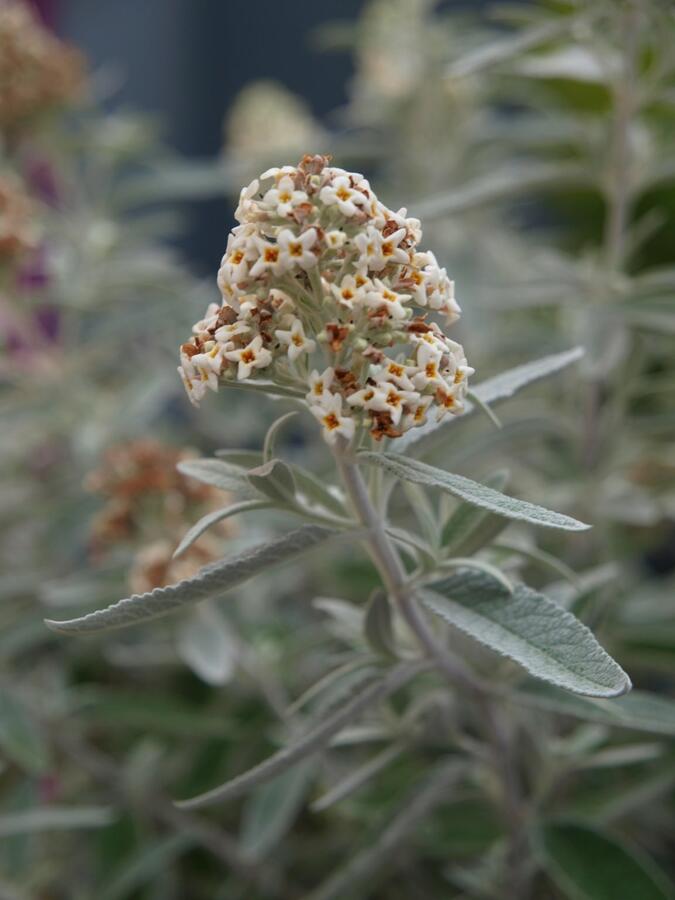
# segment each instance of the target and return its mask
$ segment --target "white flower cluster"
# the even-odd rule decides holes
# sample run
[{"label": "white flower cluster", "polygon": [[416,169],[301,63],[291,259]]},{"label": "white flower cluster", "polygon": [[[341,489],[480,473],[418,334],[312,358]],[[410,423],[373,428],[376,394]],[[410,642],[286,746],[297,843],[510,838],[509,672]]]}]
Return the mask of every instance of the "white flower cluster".
[{"label": "white flower cluster", "polygon": [[223,305],[211,304],[205,318],[194,326],[192,340],[182,345],[180,373],[193,403],[199,403],[207,388],[216,391],[220,383],[260,378],[267,382],[304,395],[330,444],[340,435],[350,441],[359,427],[366,427],[375,438],[396,437],[424,422],[432,407],[439,415],[462,412],[470,369],[461,345],[449,339],[431,316],[438,313],[450,325],[461,313],[453,295],[453,285],[431,252],[420,252],[421,222],[383,206],[364,177],[328,165],[328,157],[307,157],[297,167],[271,168],[242,191],[235,217],[240,224],[231,231],[218,275]]}]

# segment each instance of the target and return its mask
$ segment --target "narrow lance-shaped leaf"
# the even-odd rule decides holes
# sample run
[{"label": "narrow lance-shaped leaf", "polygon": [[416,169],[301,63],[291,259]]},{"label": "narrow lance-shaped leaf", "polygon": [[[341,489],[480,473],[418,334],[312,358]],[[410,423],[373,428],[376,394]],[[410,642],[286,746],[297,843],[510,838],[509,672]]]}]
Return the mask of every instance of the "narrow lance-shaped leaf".
[{"label": "narrow lance-shaped leaf", "polygon": [[271,504],[263,500],[248,500],[211,512],[204,516],[189,529],[174,552],[174,557],[179,557],[209,528],[215,524],[243,512],[270,508]]},{"label": "narrow lance-shaped leaf", "polygon": [[173,585],[122,600],[106,608],[74,619],[63,621],[45,621],[53,630],[65,633],[85,633],[128,626],[159,617],[198,602],[221,595],[270,567],[296,557],[317,546],[336,534],[335,530],[316,525],[305,525],[279,538],[247,550],[201,569],[197,575]]},{"label": "narrow lance-shaped leaf", "polygon": [[544,596],[523,585],[517,585],[510,596],[494,580],[474,571],[467,571],[420,589],[418,594],[428,609],[479,643],[519,664],[533,676],[578,694],[596,697],[614,697],[626,693],[632,685],[628,676],[598,643],[591,631],[571,614]]},{"label": "narrow lance-shaped leaf", "polygon": [[547,824],[540,829],[538,844],[539,855],[547,872],[565,897],[575,900],[672,900],[675,895],[667,877],[646,854],[598,830],[571,821]]},{"label": "narrow lance-shaped leaf", "polygon": [[333,737],[366,709],[389,696],[418,674],[429,667],[429,663],[422,661],[413,663],[403,663],[391,669],[383,678],[368,686],[358,695],[342,705],[336,712],[329,716],[291,745],[283,748],[256,766],[222,785],[191,799],[177,803],[179,807],[190,808],[208,805],[238,796],[254,786],[268,781],[302,760],[323,749]]},{"label": "narrow lance-shaped leaf", "polygon": [[[580,359],[583,355],[583,348],[577,347],[570,350],[550,355],[516,367],[479,383],[472,391],[485,405],[509,398],[522,388],[541,379],[556,373]],[[447,417],[440,421],[430,420],[423,426],[412,429],[397,441],[397,447],[402,451],[419,444],[432,436],[437,437],[446,429],[476,409],[469,400],[465,405],[465,413],[459,417]]]},{"label": "narrow lance-shaped leaf", "polygon": [[240,846],[247,859],[258,861],[263,859],[283,837],[292,826],[306,797],[315,768],[315,760],[311,757],[268,782],[259,786],[248,799],[244,812]]},{"label": "narrow lance-shaped leaf", "polygon": [[399,478],[442,490],[478,507],[483,508],[507,518],[524,521],[540,526],[572,531],[586,530],[589,526],[566,515],[552,511],[540,506],[505,495],[487,486],[458,475],[439,469],[422,462],[396,454],[386,454],[364,451],[359,454],[359,459],[383,469]]},{"label": "narrow lance-shaped leaf", "polygon": [[219,459],[196,459],[182,461],[176,466],[179,472],[200,482],[240,496],[244,498],[255,498],[260,496],[254,489],[246,477],[246,471],[239,466],[234,465]]},{"label": "narrow lance-shaped leaf", "polygon": [[542,683],[533,682],[521,686],[514,695],[515,699],[529,706],[572,717],[585,721],[657,735],[663,735],[675,738],[675,700],[646,691],[634,690],[625,696],[608,700],[579,697]]}]

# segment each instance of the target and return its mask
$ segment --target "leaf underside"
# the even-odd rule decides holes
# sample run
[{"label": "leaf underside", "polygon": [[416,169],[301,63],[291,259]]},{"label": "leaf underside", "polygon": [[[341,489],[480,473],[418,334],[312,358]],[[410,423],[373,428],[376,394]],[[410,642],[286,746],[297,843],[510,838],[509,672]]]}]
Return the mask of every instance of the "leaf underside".
[{"label": "leaf underside", "polygon": [[293,558],[317,546],[336,534],[335,530],[317,525],[304,525],[282,537],[252,548],[203,568],[193,578],[184,580],[176,584],[122,600],[108,607],[71,620],[61,621],[46,620],[46,624],[53,630],[64,633],[86,633],[109,629],[124,627],[160,617],[189,605],[220,595],[241,584],[265,569]]}]

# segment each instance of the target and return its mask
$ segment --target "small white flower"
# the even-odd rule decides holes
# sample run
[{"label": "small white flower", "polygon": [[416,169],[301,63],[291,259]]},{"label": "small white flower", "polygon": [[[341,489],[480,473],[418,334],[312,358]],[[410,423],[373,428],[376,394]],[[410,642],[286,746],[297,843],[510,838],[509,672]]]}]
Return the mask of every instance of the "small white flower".
[{"label": "small white flower", "polygon": [[243,223],[257,212],[258,204],[252,199],[259,189],[259,183],[258,179],[254,179],[247,187],[243,188],[240,194],[239,203],[235,211],[234,217],[238,222]]},{"label": "small white flower", "polygon": [[414,367],[409,366],[394,360],[388,360],[383,365],[371,367],[371,372],[378,381],[390,381],[403,390],[411,391],[416,388],[411,377],[415,375],[418,370]]},{"label": "small white flower", "polygon": [[417,348],[416,360],[419,370],[413,379],[415,387],[419,390],[423,390],[427,385],[442,386],[444,382],[440,369],[441,360],[443,355],[443,347],[439,344],[421,343]]},{"label": "small white flower", "polygon": [[351,394],[347,399],[348,404],[352,406],[357,406],[366,410],[381,411],[387,410],[387,384],[380,383],[375,385],[368,385],[364,388]]},{"label": "small white flower", "polygon": [[433,401],[433,395],[428,395],[424,396],[420,396],[418,401],[414,404],[412,409],[403,416],[401,425],[406,430],[423,425],[426,421],[428,410]]},{"label": "small white flower", "polygon": [[380,257],[381,234],[374,226],[370,225],[363,231],[361,231],[354,237],[352,242],[360,254],[356,264],[359,271],[364,272],[369,269],[376,270],[375,266]]},{"label": "small white flower", "polygon": [[371,308],[378,309],[385,306],[389,315],[396,320],[405,320],[408,316],[408,312],[403,305],[405,301],[410,299],[410,295],[406,294],[399,294],[389,289],[385,283],[379,279],[374,279],[373,284],[374,290],[371,290],[366,293],[366,304]]},{"label": "small white flower", "polygon": [[272,360],[272,355],[270,351],[263,347],[263,341],[262,336],[257,335],[246,347],[228,351],[224,354],[227,359],[238,362],[238,369],[237,376],[238,380],[243,380],[250,377],[251,373],[254,368],[258,369],[266,367]]},{"label": "small white flower", "polygon": [[342,397],[338,394],[327,394],[321,403],[310,407],[310,411],[322,425],[324,439],[330,444],[334,444],[340,435],[347,440],[351,440],[355,432],[355,423],[352,417],[342,415]]},{"label": "small white flower", "polygon": [[288,165],[280,167],[272,167],[268,169],[260,175],[260,180],[263,181],[270,178],[274,178],[277,182],[287,175],[294,175],[298,172],[295,167]]},{"label": "small white flower", "polygon": [[393,425],[397,425],[400,421],[403,413],[404,406],[414,405],[419,401],[420,397],[419,393],[415,391],[409,391],[399,390],[395,385],[387,384],[385,392],[385,409],[390,414]]},{"label": "small white flower", "polygon": [[275,209],[277,215],[285,218],[289,216],[295,206],[308,200],[307,194],[303,191],[295,190],[293,180],[289,175],[283,175],[277,182],[277,186],[268,190],[264,196],[262,201],[264,205]]},{"label": "small white flower", "polygon": [[325,233],[325,245],[331,249],[339,249],[345,244],[347,237],[343,231],[339,230],[330,230]]},{"label": "small white flower", "polygon": [[240,335],[249,333],[251,329],[250,325],[240,319],[233,323],[222,326],[215,331],[214,338],[222,344],[230,343],[232,339]]},{"label": "small white flower", "polygon": [[353,275],[346,275],[342,280],[339,285],[334,284],[330,286],[331,291],[339,303],[349,309],[353,309],[354,305],[364,301],[366,294],[366,288],[369,282],[364,278],[358,279]]},{"label": "small white flower", "polygon": [[254,239],[259,256],[251,267],[249,274],[251,278],[257,278],[261,275],[269,270],[276,274],[281,274],[287,267],[287,262],[282,256],[280,246],[276,243],[272,243],[256,236]]},{"label": "small white flower", "polygon": [[319,195],[322,202],[328,206],[337,204],[341,213],[348,217],[352,217],[367,203],[367,199],[363,193],[353,188],[348,175],[340,175],[334,179],[332,183],[324,186],[321,190]]},{"label": "small white flower", "polygon": [[290,268],[295,264],[306,270],[317,264],[317,255],[310,249],[316,244],[317,238],[316,228],[309,228],[297,237],[290,229],[283,229],[278,235],[277,241],[281,252],[280,261],[285,268]]},{"label": "small white flower", "polygon": [[310,389],[306,396],[307,401],[311,404],[322,403],[328,395],[330,386],[334,383],[334,368],[328,367],[321,374],[317,370],[313,370],[309,377],[309,381]]},{"label": "small white flower", "polygon": [[295,361],[302,353],[310,353],[314,351],[316,347],[316,341],[307,338],[304,331],[304,327],[300,319],[294,318],[290,330],[276,330],[275,335],[282,343],[288,346],[288,356],[291,361]]},{"label": "small white flower", "polygon": [[204,318],[195,324],[192,329],[193,334],[198,335],[207,335],[209,329],[215,325],[220,309],[219,305],[216,303],[211,303],[208,307]]}]

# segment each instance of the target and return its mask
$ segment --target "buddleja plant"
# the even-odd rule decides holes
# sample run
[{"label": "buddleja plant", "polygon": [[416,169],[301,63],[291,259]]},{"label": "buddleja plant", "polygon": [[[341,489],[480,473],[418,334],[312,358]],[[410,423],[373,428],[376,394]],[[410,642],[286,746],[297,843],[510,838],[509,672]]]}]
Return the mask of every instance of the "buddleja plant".
[{"label": "buddleja plant", "polygon": [[[336,671],[322,672],[286,720],[289,741],[281,750],[224,784],[178,804],[184,808],[205,806],[273,785],[266,807],[272,819],[298,787],[291,774],[335,743],[352,741],[366,719],[386,742],[385,750],[332,786],[312,804],[317,813],[353,793],[408,750],[423,747],[428,771],[416,774],[411,799],[374,844],[325,881],[311,897],[340,898],[353,895],[451,794],[479,790],[498,810],[504,824],[484,862],[485,878],[466,873],[463,879],[472,896],[502,897],[505,877],[517,898],[530,896],[536,867],[531,799],[524,795],[514,726],[504,715],[513,702],[537,703],[534,679],[587,698],[615,698],[629,691],[630,680],[579,620],[548,597],[511,578],[485,558],[492,538],[511,520],[537,527],[582,533],[588,526],[564,514],[501,493],[502,476],[483,484],[419,461],[414,455],[417,439],[462,418],[577,359],[576,351],[539,360],[468,389],[472,372],[461,346],[445,333],[459,315],[451,281],[432,253],[421,250],[421,222],[381,203],[364,177],[330,166],[327,157],[307,156],[298,165],[269,170],[243,190],[218,277],[223,302],[212,305],[182,347],[179,371],[193,404],[208,392],[237,387],[291,403],[318,421],[333,472],[318,475],[276,455],[277,439],[292,410],[271,426],[261,453],[229,450],[212,459],[185,460],[180,471],[238,497],[237,502],[204,517],[187,534],[176,551],[181,555],[208,527],[235,515],[274,510],[299,524],[269,541],[206,566],[195,577],[127,599],[78,618],[47,624],[64,634],[83,634],[143,623],[222,595],[259,573],[323,547],[338,555],[354,544],[362,546],[375,565],[381,585],[355,610],[335,601],[323,604],[338,619],[348,652]],[[321,713],[309,721],[299,718],[309,696],[330,695]],[[604,705],[596,715],[613,715]]]}]

